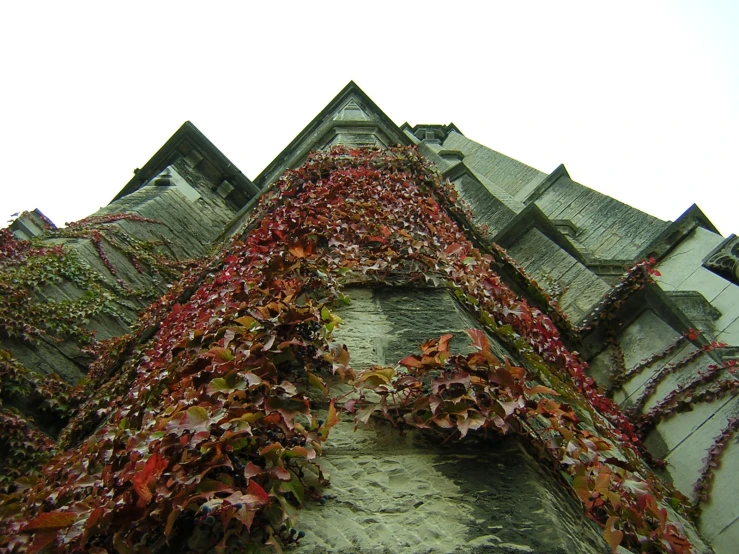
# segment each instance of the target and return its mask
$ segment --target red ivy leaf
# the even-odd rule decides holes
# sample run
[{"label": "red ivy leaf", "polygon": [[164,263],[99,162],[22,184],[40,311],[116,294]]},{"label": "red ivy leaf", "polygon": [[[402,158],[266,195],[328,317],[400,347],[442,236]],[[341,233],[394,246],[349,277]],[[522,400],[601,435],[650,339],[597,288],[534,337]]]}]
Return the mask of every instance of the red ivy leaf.
[{"label": "red ivy leaf", "polygon": [[133,477],[132,481],[134,490],[137,492],[144,505],[149,503],[153,497],[151,487],[159,478],[169,463],[159,452],[151,455],[145,464],[143,469]]},{"label": "red ivy leaf", "polygon": [[246,466],[244,470],[244,475],[249,479],[257,476],[262,474],[265,470],[261,467],[256,465],[252,462],[249,462]]},{"label": "red ivy leaf", "polygon": [[288,482],[293,478],[289,470],[281,467],[275,467],[270,470],[270,475],[271,479]]},{"label": "red ivy leaf", "polygon": [[445,249],[445,253],[449,255],[455,255],[464,250],[464,246],[458,243],[455,243],[450,245]]},{"label": "red ivy leaf", "polygon": [[247,489],[247,494],[253,495],[258,499],[260,503],[265,504],[269,503],[270,499],[267,493],[259,484],[252,480],[250,480]]},{"label": "red ivy leaf", "polygon": [[56,529],[40,529],[35,535],[32,543],[26,552],[29,554],[36,554],[40,552],[56,540],[58,531]]}]

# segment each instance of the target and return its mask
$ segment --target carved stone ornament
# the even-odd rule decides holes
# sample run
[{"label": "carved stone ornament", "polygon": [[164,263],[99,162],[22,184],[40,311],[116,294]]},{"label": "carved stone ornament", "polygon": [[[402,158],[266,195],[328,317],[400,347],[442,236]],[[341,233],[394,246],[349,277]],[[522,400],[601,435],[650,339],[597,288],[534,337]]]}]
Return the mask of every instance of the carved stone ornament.
[{"label": "carved stone ornament", "polygon": [[728,238],[710,255],[704,260],[704,266],[736,284],[739,284],[739,236],[732,235]]}]

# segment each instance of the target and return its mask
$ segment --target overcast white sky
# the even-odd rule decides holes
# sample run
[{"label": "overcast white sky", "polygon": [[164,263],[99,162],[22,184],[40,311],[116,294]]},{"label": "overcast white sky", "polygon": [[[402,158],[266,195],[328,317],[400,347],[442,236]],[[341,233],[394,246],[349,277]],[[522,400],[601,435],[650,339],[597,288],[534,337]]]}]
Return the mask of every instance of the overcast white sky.
[{"label": "overcast white sky", "polygon": [[253,179],[352,78],[397,123],[455,123],[466,136],[547,173],[563,162],[574,179],[664,219],[674,220],[695,201],[724,235],[739,231],[736,215],[739,193],[739,1],[732,1],[506,2],[424,1],[320,2],[56,1],[3,2],[0,8],[0,160],[0,219],[37,206],[58,225],[84,217],[107,203],[185,120],[190,120],[249,177]]}]

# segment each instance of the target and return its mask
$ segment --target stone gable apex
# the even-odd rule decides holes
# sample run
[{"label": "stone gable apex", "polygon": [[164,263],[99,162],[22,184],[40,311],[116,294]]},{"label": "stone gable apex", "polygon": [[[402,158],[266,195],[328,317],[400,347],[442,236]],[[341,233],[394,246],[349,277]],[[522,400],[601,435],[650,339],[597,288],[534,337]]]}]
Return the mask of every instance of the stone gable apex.
[{"label": "stone gable apex", "polygon": [[300,165],[311,151],[325,149],[335,145],[387,147],[393,145],[408,145],[412,142],[406,135],[360,88],[355,82],[351,81],[339,93],[253,181],[259,188],[263,188],[276,180],[286,169]]},{"label": "stone gable apex", "polygon": [[260,190],[190,121],[186,121],[165,143],[142,168],[134,170],[134,176],[112,200],[114,202],[138,190],[154,179],[163,171],[178,160],[183,159],[191,169],[197,167],[218,183],[228,183],[229,192],[227,195],[234,204],[242,206]]}]

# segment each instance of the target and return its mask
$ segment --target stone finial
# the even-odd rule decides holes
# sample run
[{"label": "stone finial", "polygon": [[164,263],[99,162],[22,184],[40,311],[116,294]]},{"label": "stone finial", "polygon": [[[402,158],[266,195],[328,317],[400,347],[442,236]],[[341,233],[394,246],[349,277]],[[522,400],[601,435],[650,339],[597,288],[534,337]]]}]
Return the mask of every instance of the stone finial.
[{"label": "stone finial", "polygon": [[732,235],[724,241],[704,261],[704,266],[736,284],[739,284],[739,236]]}]

